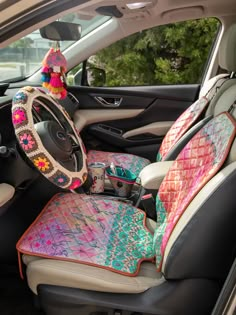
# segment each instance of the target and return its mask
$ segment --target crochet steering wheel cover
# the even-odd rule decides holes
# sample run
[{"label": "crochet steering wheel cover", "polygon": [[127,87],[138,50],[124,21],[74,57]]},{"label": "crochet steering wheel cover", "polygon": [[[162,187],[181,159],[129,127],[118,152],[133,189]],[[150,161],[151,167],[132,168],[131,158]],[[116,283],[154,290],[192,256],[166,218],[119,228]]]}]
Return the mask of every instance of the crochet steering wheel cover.
[{"label": "crochet steering wheel cover", "polygon": [[[15,131],[16,138],[18,139],[19,144],[26,155],[41,174],[54,184],[61,188],[73,190],[82,185],[87,180],[87,165],[86,161],[87,159],[83,143],[76,131],[73,123],[70,119],[68,114],[60,104],[50,96],[35,88],[31,87],[24,87],[18,91],[13,99],[12,112],[12,120]],[[82,166],[79,171],[72,171],[68,170],[56,161],[44,146],[36,130],[35,131],[32,110],[32,106],[35,100],[40,97],[41,101],[45,100],[54,104],[61,113],[73,131],[73,135],[79,145],[81,150]]]}]

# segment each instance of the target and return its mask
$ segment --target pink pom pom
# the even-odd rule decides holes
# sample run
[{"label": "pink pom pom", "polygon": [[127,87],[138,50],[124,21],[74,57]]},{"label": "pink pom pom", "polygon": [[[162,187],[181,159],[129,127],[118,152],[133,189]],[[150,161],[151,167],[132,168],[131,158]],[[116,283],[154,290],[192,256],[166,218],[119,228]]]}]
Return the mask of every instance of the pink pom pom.
[{"label": "pink pom pom", "polygon": [[44,82],[50,82],[50,74],[48,73],[42,73],[41,81]]},{"label": "pink pom pom", "polygon": [[51,77],[50,82],[51,87],[58,88],[59,88],[63,87],[63,83],[60,78],[60,73],[51,73]]},{"label": "pink pom pom", "polygon": [[67,92],[64,88],[63,92],[62,90],[60,94],[61,94],[61,99],[63,99],[67,96]]},{"label": "pink pom pom", "polygon": [[42,66],[41,72],[44,73],[49,73],[49,70],[50,68],[46,66],[44,66],[43,68]]}]

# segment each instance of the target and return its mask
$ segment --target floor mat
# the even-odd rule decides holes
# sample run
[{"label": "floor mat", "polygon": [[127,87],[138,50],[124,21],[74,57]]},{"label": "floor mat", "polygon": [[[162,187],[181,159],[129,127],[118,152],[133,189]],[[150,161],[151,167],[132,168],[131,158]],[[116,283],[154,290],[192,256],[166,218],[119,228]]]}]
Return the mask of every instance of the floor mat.
[{"label": "floor mat", "polygon": [[19,276],[19,273],[14,269],[9,272],[9,267],[8,271],[3,274],[3,268],[1,268],[0,279],[0,310],[1,315],[44,315],[44,313],[38,310],[34,305],[34,300],[33,295],[29,289],[26,281],[22,281]]}]

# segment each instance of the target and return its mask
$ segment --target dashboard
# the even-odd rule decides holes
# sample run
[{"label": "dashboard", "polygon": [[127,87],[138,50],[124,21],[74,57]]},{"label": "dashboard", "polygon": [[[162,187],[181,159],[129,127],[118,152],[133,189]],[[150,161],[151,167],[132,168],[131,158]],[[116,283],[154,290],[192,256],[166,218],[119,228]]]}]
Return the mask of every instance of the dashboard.
[{"label": "dashboard", "polygon": [[11,115],[11,100],[5,101],[1,104],[1,97],[0,99],[0,183],[8,183],[16,188],[23,188],[27,186],[31,181],[35,179],[38,175],[34,169],[28,164],[23,154],[20,154],[17,141],[15,135]]},{"label": "dashboard", "polygon": [[6,145],[10,143],[15,140],[14,128],[13,128],[11,116],[11,102],[8,102],[4,104],[0,104],[0,145]]}]

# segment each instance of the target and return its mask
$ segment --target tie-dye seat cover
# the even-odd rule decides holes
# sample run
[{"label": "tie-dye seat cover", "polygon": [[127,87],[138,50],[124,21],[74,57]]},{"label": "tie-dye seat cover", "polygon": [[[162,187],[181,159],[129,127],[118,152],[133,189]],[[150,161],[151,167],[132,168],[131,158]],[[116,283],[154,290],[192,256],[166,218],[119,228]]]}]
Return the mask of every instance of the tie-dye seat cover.
[{"label": "tie-dye seat cover", "polygon": [[209,102],[209,101],[206,97],[202,97],[195,102],[188,108],[179,117],[171,127],[163,140],[161,146],[157,155],[157,162],[160,161],[164,160],[167,155],[173,147],[180,139],[194,124],[206,108]]},{"label": "tie-dye seat cover", "polygon": [[17,245],[18,250],[27,254],[64,260],[76,261],[90,265],[96,265],[116,271],[123,274],[136,274],[142,260],[152,260],[154,257],[153,244],[152,246],[153,236],[145,226],[146,213],[134,207],[127,204],[108,199],[104,199],[87,195],[66,193],[57,195],[52,199],[39,216]]},{"label": "tie-dye seat cover", "polygon": [[138,273],[141,262],[145,260],[151,260],[155,257],[157,269],[160,269],[165,249],[169,238],[177,222],[191,201],[205,184],[215,175],[225,161],[235,135],[235,123],[227,113],[223,113],[210,121],[195,135],[182,151],[174,163],[161,185],[156,199],[157,219],[157,224],[154,237],[145,225],[146,216],[143,211],[127,204],[92,196],[67,193],[57,195],[51,200],[28,230],[23,235],[17,244],[17,248],[20,253],[55,259],[73,261],[108,269],[125,275],[134,276]]},{"label": "tie-dye seat cover", "polygon": [[135,155],[122,153],[105,152],[101,151],[91,150],[88,153],[87,157],[88,161],[88,165],[95,162],[100,162],[105,163],[108,167],[112,161],[115,165],[120,166],[126,169],[127,169],[138,177],[139,174],[144,167],[150,164],[150,160]]},{"label": "tie-dye seat cover", "polygon": [[[176,121],[172,126],[164,138],[158,153],[157,156],[157,161],[164,160],[166,156],[173,147],[178,141],[194,124],[206,108],[209,102],[206,97],[202,97],[190,106]],[[100,162],[104,163],[108,165],[112,162],[116,165],[122,166],[124,168],[128,169],[138,177],[139,173],[144,167],[150,164],[150,161],[144,158],[135,155],[123,153],[106,152],[94,150],[90,150],[87,156],[88,160],[88,164],[96,162]]]}]

